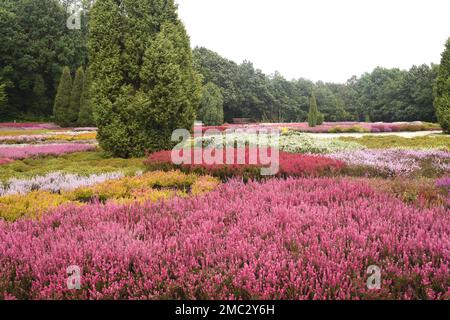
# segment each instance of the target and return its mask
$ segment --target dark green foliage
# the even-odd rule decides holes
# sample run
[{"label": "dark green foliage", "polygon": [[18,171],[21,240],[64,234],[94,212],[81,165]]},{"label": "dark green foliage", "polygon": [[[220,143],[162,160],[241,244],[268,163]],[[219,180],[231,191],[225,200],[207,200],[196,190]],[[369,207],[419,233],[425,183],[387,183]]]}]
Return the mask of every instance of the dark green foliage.
[{"label": "dark green foliage", "polygon": [[318,124],[318,119],[319,115],[316,98],[314,93],[313,93],[310,99],[310,107],[308,115],[308,123],[310,127],[316,127]]},{"label": "dark green foliage", "polygon": [[5,89],[6,89],[6,85],[5,84],[0,82],[0,108],[2,108],[1,111],[6,104],[7,102],[7,97]]},{"label": "dark green foliage", "polygon": [[209,126],[222,125],[224,120],[223,105],[223,98],[222,94],[220,90],[216,85],[210,82],[203,87],[202,94],[202,99],[198,113],[197,119],[202,121],[205,125]]},{"label": "dark green foliage", "polygon": [[437,117],[441,126],[445,132],[450,133],[450,37],[447,41],[445,50],[442,55],[441,65],[440,66],[435,88],[436,92],[436,96],[435,105],[436,109]]},{"label": "dark green foliage", "polygon": [[[288,81],[278,73],[266,75],[247,61],[238,64],[204,48],[196,48],[194,52],[194,64],[197,71],[203,75],[205,84],[211,82],[219,87],[223,97],[224,120],[230,122],[235,118],[249,118],[257,121],[280,122],[306,121],[307,117],[311,92],[315,91],[317,102],[326,121],[364,121],[368,116],[373,121],[436,121],[436,109],[440,115],[441,122],[446,123],[447,111],[437,107],[447,104],[445,96],[445,70],[441,78],[437,91],[441,92],[434,105],[433,84],[437,77],[437,65],[414,66],[408,71],[393,69],[378,68],[359,77],[354,76],[344,84],[313,82],[303,79]],[[9,102],[0,109],[0,120],[9,120],[49,118],[53,111],[52,105],[63,66],[69,66],[72,71],[78,66],[86,66],[90,64],[87,57],[88,23],[92,15],[90,10],[94,0],[0,0],[0,77],[5,85],[5,89]],[[111,0],[99,5],[104,7],[105,13],[96,18],[101,20],[109,16],[113,22],[107,21],[101,25],[95,21],[91,24],[94,39],[91,43],[91,52],[97,53],[94,69],[99,71],[104,83],[96,82],[93,101],[95,105],[99,104],[97,93],[101,92],[101,97],[109,97],[101,105],[112,103],[111,108],[120,108],[114,103],[119,92],[127,92],[135,98],[142,86],[141,71],[145,52],[161,30],[161,26],[167,22],[175,25],[179,23],[173,0]],[[66,26],[68,6],[74,3],[81,4],[84,10],[81,16],[81,30],[69,30]],[[103,35],[107,36],[104,41],[96,42]],[[93,123],[92,118],[79,123]],[[113,12],[106,12],[108,4]],[[103,58],[105,65],[99,66]]]},{"label": "dark green foliage", "polygon": [[1,0],[0,5],[0,44],[0,77],[8,84],[6,89],[8,96],[8,112],[2,112],[0,120],[11,120],[23,117],[29,118],[33,116],[37,118],[50,117],[53,111],[52,104],[55,97],[57,82],[60,77],[63,66],[74,67],[85,63],[85,40],[82,36],[82,30],[69,30],[66,25],[68,15],[57,0]]},{"label": "dark green foliage", "polygon": [[62,74],[55,99],[54,108],[54,119],[57,124],[61,126],[66,127],[71,125],[71,117],[69,117],[70,111],[69,113],[71,95],[72,89],[72,79],[69,67],[65,67]]},{"label": "dark green foliage", "polygon": [[29,113],[32,115],[39,115],[39,113],[42,109],[42,108],[47,106],[49,102],[47,96],[45,84],[45,82],[42,76],[41,75],[37,75],[34,82],[33,89],[32,93],[33,93],[34,98],[30,107]]},{"label": "dark green foliage", "polygon": [[78,118],[78,125],[84,127],[88,127],[95,126],[95,123],[93,113],[92,105],[90,101],[89,93],[90,88],[91,80],[89,69],[86,70],[84,84],[83,89],[80,101],[80,110]]},{"label": "dark green foliage", "polygon": [[188,37],[182,24],[178,19],[173,1],[161,0],[127,0],[123,1],[105,0],[97,0],[91,11],[89,49],[91,83],[89,93],[94,112],[100,145],[106,150],[120,157],[140,156],[147,152],[170,148],[173,144],[171,137],[173,130],[180,128],[191,129],[200,97],[200,88],[198,76],[192,68],[192,55]]},{"label": "dark green foliage", "polygon": [[245,62],[240,65],[223,58],[218,54],[204,48],[195,48],[194,57],[196,69],[204,76],[205,83],[212,82],[221,89],[224,99],[224,112],[225,121],[229,122],[234,118],[252,118],[258,121],[289,121],[306,121],[309,107],[309,98],[313,89],[316,95],[317,102],[326,121],[363,121],[369,117],[374,121],[414,121],[419,120],[431,122],[436,121],[433,103],[433,86],[437,73],[437,67],[428,65],[414,66],[408,71],[404,71],[397,69],[376,68],[373,72],[364,74],[359,78],[355,76],[350,79],[344,84],[325,83],[321,82],[314,83],[304,79],[289,81],[283,78],[279,73],[269,76],[264,75],[261,71],[255,70],[251,63]]},{"label": "dark green foliage", "polygon": [[325,118],[323,113],[319,112],[318,111],[317,121],[317,125],[322,125],[324,122],[324,118]]},{"label": "dark green foliage", "polygon": [[76,72],[75,77],[73,83],[70,99],[69,107],[67,111],[67,116],[66,114],[67,121],[71,126],[75,126],[77,124],[78,118],[80,111],[80,107],[81,97],[83,93],[84,83],[84,77],[85,77],[83,68],[79,67]]}]

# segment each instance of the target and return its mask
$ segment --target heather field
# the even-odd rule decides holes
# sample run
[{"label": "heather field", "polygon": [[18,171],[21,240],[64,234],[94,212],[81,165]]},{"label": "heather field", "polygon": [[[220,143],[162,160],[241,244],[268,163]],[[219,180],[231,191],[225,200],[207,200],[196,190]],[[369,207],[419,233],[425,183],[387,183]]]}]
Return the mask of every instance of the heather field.
[{"label": "heather field", "polygon": [[[358,124],[364,137],[319,137],[303,132],[304,124],[274,124],[281,132],[277,149],[268,148],[268,154],[279,156],[278,171],[273,175],[264,175],[261,171],[267,164],[261,155],[251,162],[253,151],[262,143],[254,133],[233,135],[234,153],[221,153],[225,128],[216,127],[212,134],[192,138],[185,144],[192,147],[190,157],[200,153],[200,163],[174,163],[171,150],[149,153],[143,158],[124,159],[112,156],[97,145],[95,128],[62,129],[52,124],[0,123],[0,299],[301,299],[450,299],[450,136],[433,131],[435,126],[427,124]],[[67,287],[68,268],[79,267],[81,287],[76,291]],[[398,137],[397,132],[413,131],[414,126],[426,130],[423,136],[412,138]],[[381,284],[378,288],[367,286],[374,268],[380,271]],[[228,158],[242,153],[243,163],[226,164]],[[330,132],[345,125],[327,123],[325,131]],[[221,159],[223,163],[208,163],[207,155]],[[268,125],[250,125],[252,129],[266,129]],[[348,123],[347,130],[356,131],[356,124]],[[379,131],[392,132],[392,136],[380,135]]]}]

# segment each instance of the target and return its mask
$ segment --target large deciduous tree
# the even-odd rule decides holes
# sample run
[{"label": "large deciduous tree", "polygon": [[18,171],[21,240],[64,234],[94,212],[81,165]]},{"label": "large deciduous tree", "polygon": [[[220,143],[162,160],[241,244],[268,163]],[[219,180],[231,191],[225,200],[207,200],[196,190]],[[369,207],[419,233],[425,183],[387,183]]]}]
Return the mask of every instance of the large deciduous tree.
[{"label": "large deciduous tree", "polygon": [[122,157],[141,156],[146,152],[170,148],[173,144],[171,137],[173,130],[180,128],[191,129],[195,118],[195,114],[200,98],[200,83],[198,74],[194,71],[189,39],[184,28],[177,15],[176,6],[172,0],[97,0],[92,8],[90,18],[90,34],[88,46],[92,82],[90,86],[90,101],[93,106],[100,144],[104,149]]},{"label": "large deciduous tree", "polygon": [[436,97],[435,104],[437,117],[442,127],[445,132],[450,133],[450,37],[447,41],[445,50],[442,55],[441,65],[440,65],[435,89],[436,91]]}]

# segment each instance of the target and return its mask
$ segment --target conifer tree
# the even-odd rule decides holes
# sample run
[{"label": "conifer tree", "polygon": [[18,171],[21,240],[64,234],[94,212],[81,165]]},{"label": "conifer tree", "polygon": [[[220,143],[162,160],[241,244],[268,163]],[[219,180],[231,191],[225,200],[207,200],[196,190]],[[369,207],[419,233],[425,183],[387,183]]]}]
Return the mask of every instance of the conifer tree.
[{"label": "conifer tree", "polygon": [[439,68],[438,77],[436,83],[435,92],[436,96],[435,103],[436,112],[438,120],[441,126],[446,133],[450,133],[450,37],[446,44],[446,48],[442,55],[441,63]]},{"label": "conifer tree", "polygon": [[78,125],[84,127],[96,126],[93,115],[92,105],[90,101],[89,92],[91,82],[89,69],[87,69],[85,74],[85,78],[84,82],[83,89],[80,101],[80,110],[78,120]]},{"label": "conifer tree", "polygon": [[219,87],[217,87],[214,83],[210,82],[203,87],[202,94],[202,98],[198,112],[197,119],[202,121],[206,125],[211,126],[222,125],[224,120],[223,104],[224,102],[222,94]]},{"label": "conifer tree", "polygon": [[310,127],[316,127],[318,124],[318,111],[316,98],[314,93],[313,93],[310,99],[310,107],[308,117],[308,123]]},{"label": "conifer tree", "polygon": [[172,148],[171,135],[174,129],[183,128],[191,130],[200,98],[200,86],[198,76],[192,66],[192,55],[188,36],[182,24],[178,19],[174,0],[97,0],[91,11],[90,34],[88,47],[92,82],[90,86],[90,101],[94,110],[95,121],[99,129],[98,134],[99,144],[106,150],[120,157],[141,156],[148,152]]},{"label": "conifer tree", "polygon": [[54,108],[54,115],[55,123],[61,126],[66,127],[70,125],[70,120],[67,116],[69,108],[72,88],[72,79],[69,67],[64,67],[59,83],[55,99]]},{"label": "conifer tree", "polygon": [[73,126],[77,124],[78,119],[80,111],[80,107],[81,97],[83,92],[84,82],[84,71],[82,67],[79,67],[76,72],[75,77],[73,83],[71,94],[69,108],[67,112],[67,118],[70,125]]}]

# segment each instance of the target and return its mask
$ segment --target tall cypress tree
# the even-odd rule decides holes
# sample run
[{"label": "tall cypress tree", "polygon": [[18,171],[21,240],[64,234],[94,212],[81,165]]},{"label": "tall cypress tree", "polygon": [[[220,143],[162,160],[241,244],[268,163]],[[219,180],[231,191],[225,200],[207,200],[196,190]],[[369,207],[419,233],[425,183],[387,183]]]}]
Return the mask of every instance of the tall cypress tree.
[{"label": "tall cypress tree", "polygon": [[446,48],[442,55],[441,63],[439,69],[438,76],[435,89],[436,93],[435,105],[437,117],[439,122],[443,129],[446,133],[450,133],[450,37],[446,44]]},{"label": "tall cypress tree", "polygon": [[310,127],[316,127],[318,123],[318,115],[319,117],[318,111],[316,98],[314,93],[313,93],[310,99],[310,107],[308,117],[308,123]]},{"label": "tall cypress tree", "polygon": [[80,103],[80,110],[78,118],[78,125],[85,127],[94,126],[95,122],[93,116],[92,104],[91,104],[89,95],[91,82],[90,73],[89,69],[87,69],[85,74],[85,78]]},{"label": "tall cypress tree", "polygon": [[93,105],[95,118],[98,129],[98,137],[100,144],[104,149],[122,157],[141,156],[147,151],[153,151],[170,148],[173,144],[170,140],[173,129],[192,127],[200,95],[200,87],[198,76],[193,69],[189,39],[182,24],[178,19],[175,5],[172,0],[97,0],[91,12],[89,47],[90,68],[92,80],[90,88],[90,100]]},{"label": "tall cypress tree", "polygon": [[76,72],[72,88],[70,100],[69,108],[67,112],[67,118],[71,125],[76,125],[77,123],[80,110],[80,106],[81,98],[83,92],[84,82],[84,71],[82,67],[79,67]]},{"label": "tall cypress tree", "polygon": [[70,100],[72,88],[72,79],[69,67],[64,67],[60,80],[55,99],[54,108],[54,114],[55,122],[59,125],[64,127],[66,126],[70,126],[70,119],[67,117],[70,104]]}]

